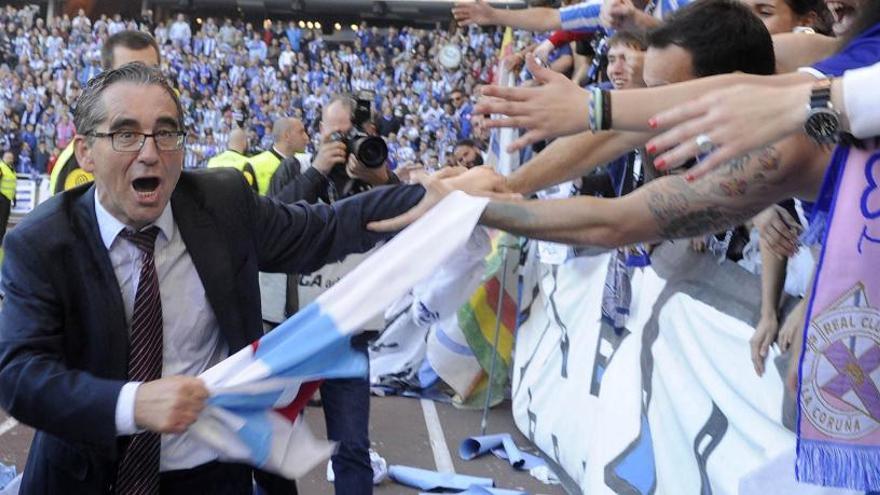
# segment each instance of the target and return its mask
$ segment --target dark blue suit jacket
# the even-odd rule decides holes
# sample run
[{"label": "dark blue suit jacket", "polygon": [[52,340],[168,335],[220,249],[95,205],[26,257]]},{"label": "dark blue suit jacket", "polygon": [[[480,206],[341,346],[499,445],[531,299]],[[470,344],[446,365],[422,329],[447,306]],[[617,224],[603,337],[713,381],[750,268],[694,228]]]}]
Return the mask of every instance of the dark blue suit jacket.
[{"label": "dark blue suit jacket", "polygon": [[[115,408],[118,394],[127,377],[128,333],[121,293],[106,249],[101,241],[94,206],[94,186],[83,186],[61,194],[42,204],[7,234],[1,284],[6,297],[0,317],[0,405],[16,419],[37,429],[24,474],[21,493],[106,493],[115,476],[118,441],[115,429]],[[202,283],[223,337],[232,353],[262,336],[258,271],[307,273],[350,253],[366,251],[385,236],[364,231],[367,221],[395,216],[414,205],[425,192],[420,186],[384,187],[331,205],[283,204],[255,195],[237,171],[222,168],[183,173],[171,199],[174,217]]]}]

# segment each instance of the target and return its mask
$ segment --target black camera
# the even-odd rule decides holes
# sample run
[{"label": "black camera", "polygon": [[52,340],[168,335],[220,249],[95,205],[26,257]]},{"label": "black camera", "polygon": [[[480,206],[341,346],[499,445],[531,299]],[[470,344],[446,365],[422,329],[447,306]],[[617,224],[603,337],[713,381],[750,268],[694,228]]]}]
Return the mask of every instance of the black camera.
[{"label": "black camera", "polygon": [[368,168],[378,168],[383,166],[388,157],[388,148],[386,143],[381,137],[371,136],[353,127],[347,132],[336,131],[330,135],[330,140],[345,143],[347,154],[354,154],[356,158]]},{"label": "black camera", "polygon": [[359,128],[363,128],[365,124],[371,120],[372,116],[372,104],[374,97],[374,93],[370,91],[359,91],[355,96],[354,101],[355,102],[352,118],[354,125]]}]

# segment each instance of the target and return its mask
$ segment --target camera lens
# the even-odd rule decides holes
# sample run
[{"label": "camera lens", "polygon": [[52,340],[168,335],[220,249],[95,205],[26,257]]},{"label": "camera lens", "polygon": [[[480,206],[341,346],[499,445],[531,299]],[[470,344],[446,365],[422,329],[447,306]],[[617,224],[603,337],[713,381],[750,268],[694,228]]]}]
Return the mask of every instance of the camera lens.
[{"label": "camera lens", "polygon": [[388,156],[388,149],[386,143],[382,138],[373,136],[361,136],[352,141],[352,148],[355,155],[361,163],[370,168],[378,168],[383,166]]}]

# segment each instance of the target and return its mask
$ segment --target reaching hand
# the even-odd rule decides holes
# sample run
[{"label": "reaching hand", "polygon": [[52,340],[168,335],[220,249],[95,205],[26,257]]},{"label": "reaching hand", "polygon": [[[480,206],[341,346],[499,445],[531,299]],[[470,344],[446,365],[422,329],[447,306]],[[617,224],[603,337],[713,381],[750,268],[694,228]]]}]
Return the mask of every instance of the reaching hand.
[{"label": "reaching hand", "polygon": [[534,56],[537,57],[546,63],[549,58],[549,56],[556,48],[549,39],[545,40],[536,46],[531,51]]},{"label": "reaching hand", "polygon": [[781,349],[784,351],[790,348],[792,350],[786,379],[786,383],[793,395],[797,393],[799,373],[800,359],[802,351],[804,328],[808,298],[804,298],[791,312],[786,319],[779,334],[777,342]]},{"label": "reaching hand", "polygon": [[778,205],[772,205],[757,215],[753,220],[755,226],[760,231],[761,249],[768,249],[781,258],[794,256],[799,248],[799,237],[803,229],[793,217],[785,209]]},{"label": "reaching hand", "polygon": [[629,0],[605,0],[600,11],[600,21],[604,27],[616,30],[629,29],[635,27],[635,17],[637,10]]},{"label": "reaching hand", "polygon": [[452,13],[457,23],[463,26],[472,25],[491,25],[496,23],[494,17],[495,9],[482,0],[476,0],[472,2],[456,2],[452,9]]},{"label": "reaching hand", "polygon": [[799,302],[784,321],[777,338],[777,343],[783,352],[789,349],[798,339],[798,334],[803,333],[805,315],[807,306],[807,299],[805,298]]},{"label": "reaching hand", "polygon": [[716,148],[693,169],[688,174],[694,178],[700,177],[716,167],[740,156],[801,130],[806,116],[806,105],[809,100],[812,84],[806,83],[795,86],[775,87],[756,85],[737,85],[726,89],[716,90],[688,103],[656,115],[650,122],[651,126],[669,130],[649,141],[646,148],[653,153],[669,150],[655,158],[655,166],[663,170],[679,166],[701,153],[695,139],[700,135],[707,135]]},{"label": "reaching hand", "polygon": [[479,166],[463,172],[454,167],[439,172],[433,175],[420,175],[417,179],[426,189],[425,196],[416,206],[398,217],[369,223],[367,229],[378,232],[393,232],[401,230],[419,218],[454,190],[459,190],[475,196],[485,196],[501,200],[510,200],[521,199],[521,195],[510,193],[506,186],[506,179],[487,166]]},{"label": "reaching hand", "polygon": [[523,65],[531,50],[527,49],[522,51],[503,56],[501,60],[503,68],[509,73],[517,73],[521,70]]},{"label": "reaching hand", "polygon": [[778,322],[775,316],[762,316],[755,329],[755,332],[750,340],[751,356],[755,371],[761,377],[765,370],[765,364],[768,352],[770,346],[776,338],[779,328]]},{"label": "reaching hand", "polygon": [[202,380],[193,377],[179,376],[173,376],[143,383],[138,387],[135,397],[135,404],[134,417],[136,425],[150,431],[160,433],[182,433],[195,421],[205,406],[209,393]]},{"label": "reaching hand", "polygon": [[424,174],[424,168],[420,165],[409,162],[407,164],[398,167],[395,171],[395,173],[401,181],[403,183],[416,183],[416,177],[420,174]]},{"label": "reaching hand", "polygon": [[433,179],[445,179],[458,176],[467,172],[469,170],[465,166],[453,165],[451,166],[444,167],[433,174]]},{"label": "reaching hand", "polygon": [[527,132],[512,142],[506,151],[514,152],[543,139],[578,133],[588,129],[588,107],[590,100],[590,94],[565,76],[550,69],[541,67],[535,62],[533,57],[528,57],[526,63],[528,69],[542,86],[526,88],[487,86],[482,89],[482,95],[489,97],[480,100],[473,110],[477,114],[500,114],[508,118],[493,118],[485,123],[486,128],[500,128],[505,127],[524,128]]}]

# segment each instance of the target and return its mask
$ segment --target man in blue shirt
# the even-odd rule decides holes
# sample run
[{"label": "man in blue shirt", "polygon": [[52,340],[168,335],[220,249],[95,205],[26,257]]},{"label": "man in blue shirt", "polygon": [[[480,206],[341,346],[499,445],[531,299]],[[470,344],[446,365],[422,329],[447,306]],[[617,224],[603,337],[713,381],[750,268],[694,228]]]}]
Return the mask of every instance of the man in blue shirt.
[{"label": "man in blue shirt", "polygon": [[469,100],[461,89],[455,89],[450,94],[450,100],[455,110],[456,126],[456,133],[457,139],[466,139],[470,137],[471,133],[471,117],[473,108]]}]

